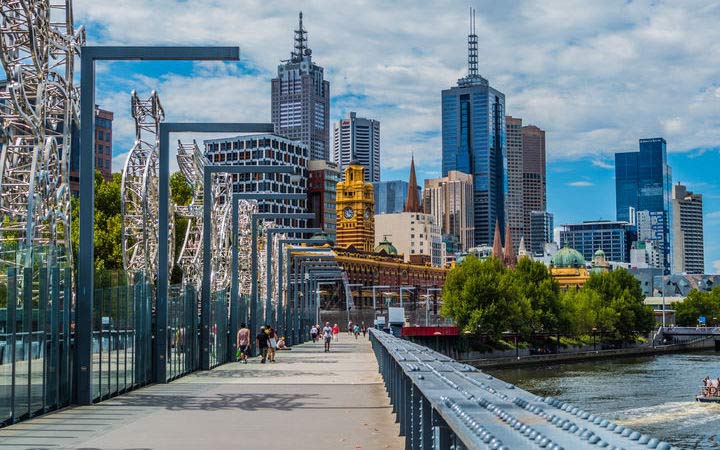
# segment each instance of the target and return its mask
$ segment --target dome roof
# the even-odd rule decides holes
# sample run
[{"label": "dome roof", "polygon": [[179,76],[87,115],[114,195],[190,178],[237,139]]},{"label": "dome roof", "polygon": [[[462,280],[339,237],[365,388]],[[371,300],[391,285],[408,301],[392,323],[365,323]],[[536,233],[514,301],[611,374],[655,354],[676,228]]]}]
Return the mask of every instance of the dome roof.
[{"label": "dome roof", "polygon": [[562,268],[574,268],[585,267],[586,262],[582,254],[576,250],[566,246],[556,252],[551,258],[551,267]]},{"label": "dome roof", "polygon": [[386,237],[383,241],[382,241],[375,247],[374,252],[376,253],[380,253],[383,251],[388,255],[397,255],[397,250],[392,244]]},{"label": "dome roof", "polygon": [[332,246],[333,245],[333,241],[330,235],[325,232],[326,231],[320,231],[322,232],[315,233],[310,239],[314,241],[318,241],[318,245],[328,245]]},{"label": "dome roof", "polygon": [[594,254],[594,257],[602,257],[604,258],[606,256],[604,251],[602,249],[598,249]]}]

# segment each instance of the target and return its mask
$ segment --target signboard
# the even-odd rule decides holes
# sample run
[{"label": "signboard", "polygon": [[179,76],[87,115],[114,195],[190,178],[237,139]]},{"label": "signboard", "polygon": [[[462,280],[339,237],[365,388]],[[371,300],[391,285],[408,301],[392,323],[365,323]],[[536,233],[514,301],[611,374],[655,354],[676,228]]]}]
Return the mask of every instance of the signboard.
[{"label": "signboard", "polygon": [[700,316],[698,319],[699,324],[704,325],[706,324],[706,317],[704,316]]},{"label": "signboard", "polygon": [[404,324],[405,320],[404,307],[388,307],[388,322],[391,324]]}]

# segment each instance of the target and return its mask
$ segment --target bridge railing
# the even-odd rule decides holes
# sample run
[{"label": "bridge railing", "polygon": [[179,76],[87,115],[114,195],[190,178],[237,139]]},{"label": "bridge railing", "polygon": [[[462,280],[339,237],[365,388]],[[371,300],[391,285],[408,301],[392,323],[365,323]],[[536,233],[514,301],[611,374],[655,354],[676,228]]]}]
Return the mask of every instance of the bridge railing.
[{"label": "bridge railing", "polygon": [[640,449],[675,449],[671,445],[550,397],[539,397],[424,347],[371,328],[370,337],[382,376],[408,449],[494,449],[527,448],[570,449],[611,448]]}]

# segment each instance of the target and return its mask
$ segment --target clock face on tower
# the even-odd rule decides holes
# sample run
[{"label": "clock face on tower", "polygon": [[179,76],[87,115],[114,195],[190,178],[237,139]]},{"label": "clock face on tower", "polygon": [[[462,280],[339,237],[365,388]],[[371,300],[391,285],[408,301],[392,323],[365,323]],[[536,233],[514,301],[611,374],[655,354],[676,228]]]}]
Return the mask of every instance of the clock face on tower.
[{"label": "clock face on tower", "polygon": [[354,213],[352,208],[350,207],[346,207],[343,211],[343,215],[346,219],[350,219],[353,217]]},{"label": "clock face on tower", "polygon": [[365,211],[364,215],[365,219],[369,219],[370,217],[370,208],[366,208]]}]

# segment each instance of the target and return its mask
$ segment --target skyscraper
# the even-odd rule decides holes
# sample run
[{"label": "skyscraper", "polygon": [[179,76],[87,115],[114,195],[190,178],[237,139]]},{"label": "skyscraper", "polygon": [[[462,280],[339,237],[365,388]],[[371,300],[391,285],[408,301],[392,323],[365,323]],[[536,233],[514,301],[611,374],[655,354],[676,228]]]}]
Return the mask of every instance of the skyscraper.
[{"label": "skyscraper", "polygon": [[[114,116],[113,112],[102,109],[96,106],[95,111],[95,170],[99,171],[107,182],[112,180],[112,150],[113,120]],[[79,195],[79,143],[74,143],[71,148],[72,154],[70,160],[70,177],[69,175],[71,193],[75,196]]]},{"label": "skyscraper", "polygon": [[631,207],[641,216],[646,210],[652,220],[652,239],[658,241],[659,247],[664,255],[662,265],[668,274],[672,266],[671,259],[671,245],[672,240],[671,231],[669,226],[672,221],[670,207],[669,209],[672,181],[672,172],[667,163],[666,148],[666,141],[662,138],[639,139],[639,152],[615,153],[616,197],[616,216],[618,221],[636,222],[629,216]]},{"label": "skyscraper", "polygon": [[329,101],[330,97],[329,82],[324,79],[324,69],[313,62],[311,49],[307,47],[307,32],[303,27],[301,11],[299,17],[299,28],[295,30],[294,49],[290,58],[279,65],[277,77],[271,80],[272,92],[271,115],[275,133],[293,140],[299,140],[308,147],[310,160],[329,160]]},{"label": "skyscraper", "polygon": [[474,246],[473,203],[473,184],[471,175],[456,171],[449,171],[447,177],[432,179],[425,179],[423,193],[424,212],[433,215],[436,223],[440,226],[440,231],[448,253],[453,253],[461,251],[466,251]]},{"label": "skyscraper", "polygon": [[498,222],[501,230],[505,230],[505,197],[507,190],[507,182],[505,175],[507,164],[505,151],[506,139],[505,116],[505,95],[490,86],[487,80],[478,74],[478,39],[474,29],[474,10],[471,15],[471,25],[468,40],[468,75],[458,80],[457,86],[442,91],[442,175],[446,177],[450,169],[472,174],[474,184],[474,209],[475,245],[492,243],[495,224]]},{"label": "skyscraper", "polygon": [[380,122],[376,120],[358,117],[355,112],[350,112],[347,117],[334,124],[333,131],[333,161],[338,164],[342,178],[344,174],[344,169],[353,161],[359,162],[364,166],[365,182],[380,182]]},{"label": "skyscraper", "polygon": [[513,240],[513,247],[517,250],[521,238],[526,237],[526,242],[530,240],[526,225],[526,220],[527,212],[524,208],[523,195],[523,150],[522,119],[506,116],[507,171],[508,191],[506,200],[507,222],[509,226]]},{"label": "skyscraper", "polygon": [[379,214],[398,213],[403,211],[408,189],[408,182],[403,180],[393,180],[391,181],[383,181],[373,183],[375,204],[375,215]]},{"label": "skyscraper", "polygon": [[335,163],[322,160],[313,160],[308,163],[309,174],[307,194],[308,192],[308,212],[315,213],[315,219],[308,221],[308,227],[321,228],[329,237],[334,243],[336,236],[336,225],[337,221],[336,212],[336,186],[339,179],[339,172]]},{"label": "skyscraper", "polygon": [[678,183],[672,186],[672,202],[673,256],[673,273],[704,274],[704,242],[703,219],[703,204],[702,195],[687,191],[687,187]]},{"label": "skyscraper", "polygon": [[531,244],[529,251],[534,256],[543,257],[545,249],[545,244],[553,242],[554,220],[553,214],[543,211],[530,211],[529,214],[530,221],[529,236],[528,240]]},{"label": "skyscraper", "polygon": [[[545,212],[547,208],[546,183],[546,162],[545,131],[533,125],[522,126],[522,181],[523,185],[522,192],[524,217],[526,234],[532,229],[531,222],[531,212],[536,211]],[[535,242],[531,240],[530,245],[532,249],[536,248]]]}]

